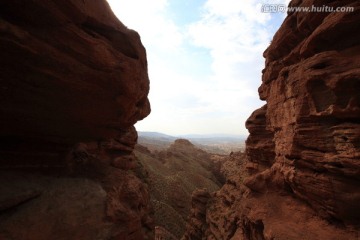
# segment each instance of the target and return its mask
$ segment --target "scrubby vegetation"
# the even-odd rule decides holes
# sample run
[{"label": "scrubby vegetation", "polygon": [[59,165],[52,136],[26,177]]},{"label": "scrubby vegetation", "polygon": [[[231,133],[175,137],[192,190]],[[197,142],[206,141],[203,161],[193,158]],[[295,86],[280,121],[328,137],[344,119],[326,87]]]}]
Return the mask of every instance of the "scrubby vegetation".
[{"label": "scrubby vegetation", "polygon": [[210,192],[217,191],[221,185],[219,178],[220,173],[214,174],[215,170],[219,169],[218,164],[219,158],[215,164],[212,155],[196,147],[186,139],[177,140],[165,150],[152,152],[144,146],[138,145],[135,150],[135,153],[140,165],[139,174],[140,172],[147,182],[151,193],[152,203],[154,210],[154,214],[155,224],[165,228],[179,238],[181,237],[185,230],[185,225],[191,206],[191,195],[194,190],[198,188],[206,188]]}]

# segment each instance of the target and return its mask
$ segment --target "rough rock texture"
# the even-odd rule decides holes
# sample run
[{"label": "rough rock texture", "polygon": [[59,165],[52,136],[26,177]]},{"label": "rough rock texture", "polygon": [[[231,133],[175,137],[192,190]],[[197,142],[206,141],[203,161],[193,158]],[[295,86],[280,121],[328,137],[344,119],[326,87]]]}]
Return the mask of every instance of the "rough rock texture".
[{"label": "rough rock texture", "polygon": [[[354,6],[354,12],[314,13],[297,12],[289,14],[273,39],[272,43],[265,52],[266,66],[263,72],[263,82],[259,90],[260,98],[268,103],[251,115],[246,124],[250,134],[247,143],[247,168],[249,175],[242,183],[227,183],[217,194],[213,201],[209,200],[204,232],[202,239],[339,239],[358,239],[360,235],[360,89],[360,32],[353,29],[360,29],[360,2],[353,0],[336,1],[314,0],[305,1],[297,0],[289,4],[293,6]],[[224,223],[218,221],[227,208],[218,203],[221,199],[226,199],[233,210]],[[234,189],[226,192],[232,184]]]},{"label": "rough rock texture", "polygon": [[0,180],[0,239],[143,239],[152,232],[152,221],[149,217],[149,195],[146,187],[131,170],[137,166],[133,150],[138,137],[133,124],[150,114],[150,106],[147,98],[149,83],[145,50],[137,33],[128,29],[116,18],[105,0],[92,1],[84,0],[31,0],[27,1],[5,0],[0,3]]},{"label": "rough rock texture", "polygon": [[191,201],[192,207],[191,212],[189,216],[189,220],[187,226],[187,230],[182,239],[188,239],[197,240],[202,238],[204,228],[204,224],[203,224],[206,220],[206,210],[207,204],[211,196],[207,189],[196,189],[192,194]]}]

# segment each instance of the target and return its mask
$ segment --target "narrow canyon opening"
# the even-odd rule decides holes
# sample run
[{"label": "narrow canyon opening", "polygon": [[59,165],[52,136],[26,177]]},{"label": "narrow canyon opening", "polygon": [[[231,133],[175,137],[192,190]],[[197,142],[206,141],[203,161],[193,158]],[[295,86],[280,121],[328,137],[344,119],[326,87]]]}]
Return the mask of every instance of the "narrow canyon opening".
[{"label": "narrow canyon opening", "polygon": [[0,7],[0,240],[7,240],[93,240],[141,240],[145,239],[218,240],[301,240],[308,239],[357,240],[360,235],[360,102],[359,98],[360,86],[360,2],[355,0],[338,1],[322,0],[280,0],[271,2],[258,0],[240,2],[212,0],[192,1],[97,0],[32,0],[24,1],[2,0]]}]

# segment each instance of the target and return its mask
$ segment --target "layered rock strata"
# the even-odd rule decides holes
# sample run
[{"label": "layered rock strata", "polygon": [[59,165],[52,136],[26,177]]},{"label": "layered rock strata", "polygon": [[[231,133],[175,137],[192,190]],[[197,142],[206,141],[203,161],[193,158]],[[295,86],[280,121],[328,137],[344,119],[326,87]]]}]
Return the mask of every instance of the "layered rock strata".
[{"label": "layered rock strata", "polygon": [[206,220],[206,210],[207,204],[211,196],[207,189],[196,189],[193,193],[191,199],[192,207],[191,212],[189,216],[189,220],[187,226],[187,230],[182,239],[191,239],[195,240],[202,239],[203,232],[204,228],[204,223]]},{"label": "layered rock strata", "polygon": [[[360,119],[360,33],[354,30],[360,28],[360,3],[354,0],[340,1],[311,0],[307,1],[291,1],[290,6],[310,7],[315,6],[351,7],[349,12],[325,12],[321,13],[299,12],[289,13],[284,22],[274,37],[271,44],[264,54],[266,65],[263,71],[262,85],[259,89],[260,98],[266,101],[266,105],[254,112],[246,122],[250,135],[246,143],[247,162],[246,166],[249,176],[242,182],[236,182],[233,191],[223,191],[235,184],[227,183],[208,204],[202,239],[358,239],[360,226]],[[229,207],[219,203],[220,199],[225,199],[232,210],[227,222],[217,221]],[[240,193],[233,198],[235,192]]]},{"label": "layered rock strata", "polygon": [[65,1],[55,0],[48,1],[42,0],[17,1],[7,0],[0,3],[0,178],[0,239],[138,239],[150,238],[153,226],[149,213],[149,196],[146,185],[132,172],[136,165],[133,149],[138,136],[133,125],[150,113],[150,106],[147,98],[149,83],[145,50],[137,33],[128,29],[116,18],[105,0],[94,1],[74,0]]}]

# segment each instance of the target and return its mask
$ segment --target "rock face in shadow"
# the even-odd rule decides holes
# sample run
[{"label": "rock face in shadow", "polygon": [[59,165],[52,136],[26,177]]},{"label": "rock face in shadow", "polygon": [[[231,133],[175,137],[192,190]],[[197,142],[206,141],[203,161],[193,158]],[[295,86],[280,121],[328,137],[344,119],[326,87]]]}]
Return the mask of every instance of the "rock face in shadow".
[{"label": "rock face in shadow", "polygon": [[7,1],[0,2],[0,181],[0,239],[150,239],[153,229],[152,221],[149,217],[149,196],[147,188],[131,170],[137,166],[133,150],[138,135],[133,125],[151,112],[147,97],[149,86],[146,53],[136,32],[128,29],[115,17],[106,1],[71,0],[67,1],[51,0]]},{"label": "rock face in shadow", "polygon": [[[354,30],[360,28],[360,2],[355,0],[343,1],[291,1],[290,6],[343,6],[354,7],[354,12],[314,13],[303,12],[289,13],[281,27],[275,35],[271,44],[265,52],[266,66],[263,72],[262,84],[259,90],[260,98],[266,101],[266,105],[254,112],[246,122],[250,135],[246,144],[247,163],[246,168],[249,175],[242,183],[236,182],[234,191],[224,191],[235,184],[228,182],[208,204],[202,239],[355,239],[359,239],[360,215],[360,127],[360,33]],[[222,223],[218,221],[227,208],[219,202],[221,198],[228,201],[228,205],[233,207],[232,216]],[[233,199],[234,192],[240,193]]]}]

